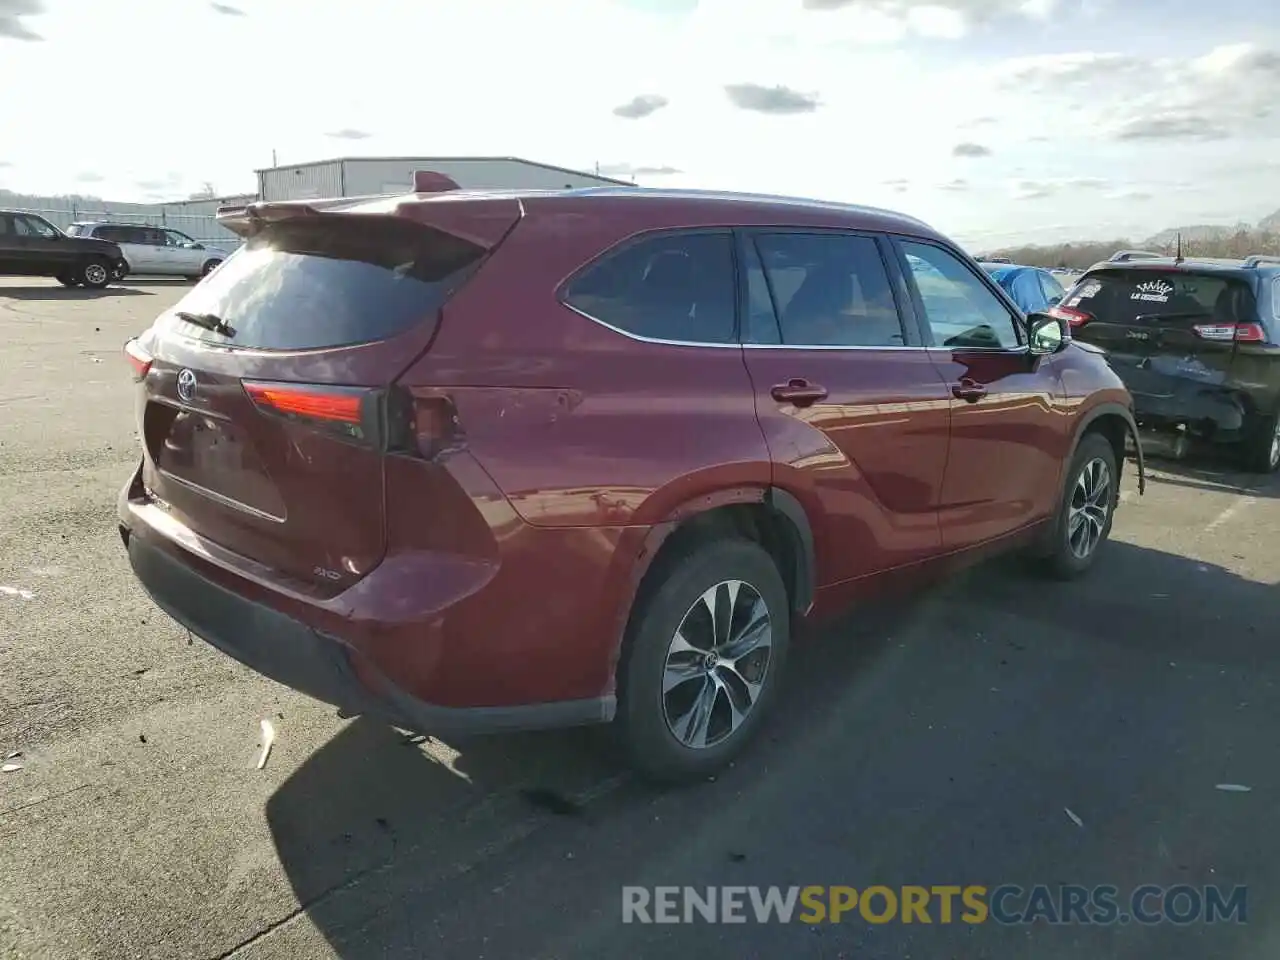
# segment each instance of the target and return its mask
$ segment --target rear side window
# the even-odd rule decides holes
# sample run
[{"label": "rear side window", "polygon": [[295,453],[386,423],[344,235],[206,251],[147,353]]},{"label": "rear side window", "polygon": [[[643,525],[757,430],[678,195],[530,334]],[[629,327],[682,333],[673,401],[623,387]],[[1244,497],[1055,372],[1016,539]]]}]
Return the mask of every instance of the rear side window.
[{"label": "rear side window", "polygon": [[757,237],[756,243],[780,325],[783,343],[799,346],[893,347],[905,344],[903,330],[884,264],[874,238],[835,234],[777,234]]},{"label": "rear side window", "polygon": [[[484,252],[480,247],[430,228],[399,220],[359,221],[347,218],[325,222],[284,221],[267,227],[250,239],[180,301],[164,321],[187,336],[242,347],[271,350],[300,350],[338,347],[387,339],[434,318],[443,303],[474,271]],[[232,328],[229,338],[175,317],[177,312],[216,316]]]},{"label": "rear side window", "polygon": [[630,243],[604,256],[571,281],[564,293],[564,302],[575,309],[614,328],[640,337],[678,342],[716,344],[735,342],[735,290],[732,239],[729,233],[689,233],[654,236]]},{"label": "rear side window", "polygon": [[1152,269],[1100,270],[1086,275],[1068,292],[1061,304],[1066,308],[1086,314],[1105,323],[1130,324],[1148,320],[1183,320],[1201,317],[1220,323],[1246,323],[1256,321],[1256,305],[1252,292],[1246,283],[1228,276],[1200,275],[1183,271]]}]

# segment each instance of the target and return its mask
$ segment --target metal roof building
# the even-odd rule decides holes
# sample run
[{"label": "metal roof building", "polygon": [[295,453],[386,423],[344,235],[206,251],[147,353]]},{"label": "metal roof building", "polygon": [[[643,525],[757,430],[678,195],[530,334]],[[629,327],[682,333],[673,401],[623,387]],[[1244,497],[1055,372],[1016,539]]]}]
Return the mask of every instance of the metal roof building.
[{"label": "metal roof building", "polygon": [[359,157],[334,159],[257,170],[259,198],[266,201],[364,196],[409,192],[412,188],[414,173],[420,170],[429,170],[448,175],[463,189],[557,189],[630,184],[624,181],[512,157]]}]

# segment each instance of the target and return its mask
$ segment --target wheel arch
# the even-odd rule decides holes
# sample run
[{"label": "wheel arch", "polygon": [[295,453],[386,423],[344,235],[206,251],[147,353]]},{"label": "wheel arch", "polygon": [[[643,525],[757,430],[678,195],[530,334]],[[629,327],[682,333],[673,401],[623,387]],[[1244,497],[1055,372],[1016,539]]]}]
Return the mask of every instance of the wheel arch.
[{"label": "wheel arch", "polygon": [[624,617],[628,633],[635,612],[661,580],[663,571],[699,544],[720,537],[743,537],[759,544],[775,559],[787,588],[793,616],[805,616],[814,602],[816,566],[813,531],[806,511],[793,495],[777,487],[762,485],[728,489],[696,498],[670,510],[664,520],[651,528],[642,545]]},{"label": "wheel arch", "polygon": [[1134,442],[1140,494],[1145,493],[1145,463],[1136,422],[1130,408],[1117,401],[1108,400],[1096,404],[1080,416],[1075,428],[1070,451],[1063,464],[1069,464],[1084,437],[1090,433],[1100,433],[1109,441],[1116,454],[1117,469],[1122,472],[1126,450],[1126,440],[1131,436]]}]

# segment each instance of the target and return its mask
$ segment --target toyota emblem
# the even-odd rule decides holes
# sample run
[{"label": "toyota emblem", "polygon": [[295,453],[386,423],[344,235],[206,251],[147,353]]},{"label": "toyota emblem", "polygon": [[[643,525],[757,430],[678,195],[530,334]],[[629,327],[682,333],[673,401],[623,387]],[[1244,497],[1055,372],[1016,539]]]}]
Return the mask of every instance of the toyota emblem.
[{"label": "toyota emblem", "polygon": [[179,398],[185,402],[190,402],[194,397],[197,385],[197,380],[193,371],[184,367],[179,373],[177,377],[177,391]]}]

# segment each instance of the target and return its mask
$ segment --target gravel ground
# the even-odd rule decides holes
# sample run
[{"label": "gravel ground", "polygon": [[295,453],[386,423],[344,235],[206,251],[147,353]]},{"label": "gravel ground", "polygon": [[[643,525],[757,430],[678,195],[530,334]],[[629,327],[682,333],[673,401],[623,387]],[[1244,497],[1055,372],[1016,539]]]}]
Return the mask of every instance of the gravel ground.
[{"label": "gravel ground", "polygon": [[[1065,586],[1031,579],[1010,563],[991,564],[895,607],[863,612],[798,650],[782,710],[764,742],[726,775],[697,789],[660,794],[632,782],[615,765],[601,730],[504,737],[464,744],[416,743],[266,682],[177,629],[133,584],[114,528],[114,499],[136,456],[131,386],[119,347],[184,290],[181,284],[135,282],[96,296],[37,281],[0,280],[0,504],[0,756],[21,750],[21,770],[0,775],[0,958],[105,958],[624,958],[673,956],[879,958],[1265,958],[1280,950],[1276,892],[1280,844],[1267,827],[1277,812],[1280,654],[1280,483],[1241,476],[1209,462],[1156,470],[1145,499],[1127,492],[1108,555],[1087,581]],[[868,923],[852,914],[842,924],[623,925],[621,886],[999,884],[1248,884],[1248,923],[1020,925]],[[272,720],[279,736],[266,769],[255,770],[261,718]],[[557,813],[533,789],[578,801]]]}]

